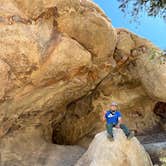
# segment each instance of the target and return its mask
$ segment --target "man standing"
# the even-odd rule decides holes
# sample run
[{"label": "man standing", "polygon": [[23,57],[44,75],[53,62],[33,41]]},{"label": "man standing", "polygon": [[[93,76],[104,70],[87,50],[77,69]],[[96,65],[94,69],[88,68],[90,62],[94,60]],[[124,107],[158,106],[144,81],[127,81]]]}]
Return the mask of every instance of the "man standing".
[{"label": "man standing", "polygon": [[113,102],[112,103],[110,109],[111,110],[106,111],[104,115],[104,119],[106,120],[106,127],[108,135],[108,138],[111,140],[113,140],[113,127],[120,128],[122,129],[128,139],[130,139],[135,135],[123,124],[122,123],[122,118],[121,114],[117,109],[117,105],[118,107],[117,103]]}]

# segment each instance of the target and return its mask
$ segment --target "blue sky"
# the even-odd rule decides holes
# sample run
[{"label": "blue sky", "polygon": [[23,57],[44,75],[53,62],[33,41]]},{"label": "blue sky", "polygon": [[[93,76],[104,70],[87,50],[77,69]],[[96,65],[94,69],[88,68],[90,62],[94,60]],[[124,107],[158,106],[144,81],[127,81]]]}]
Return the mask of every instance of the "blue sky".
[{"label": "blue sky", "polygon": [[118,9],[119,3],[118,4],[117,0],[92,0],[96,3],[103,9],[106,14],[111,20],[114,27],[121,27],[126,28],[135,33],[141,36],[146,38],[151,41],[156,45],[162,49],[166,49],[166,22],[160,18],[158,16],[157,18],[149,17],[145,14],[147,13],[142,13],[139,19],[140,24],[134,22],[130,23],[130,19],[131,21],[132,19],[129,15],[125,16],[124,17],[124,13],[121,12],[119,8]]}]

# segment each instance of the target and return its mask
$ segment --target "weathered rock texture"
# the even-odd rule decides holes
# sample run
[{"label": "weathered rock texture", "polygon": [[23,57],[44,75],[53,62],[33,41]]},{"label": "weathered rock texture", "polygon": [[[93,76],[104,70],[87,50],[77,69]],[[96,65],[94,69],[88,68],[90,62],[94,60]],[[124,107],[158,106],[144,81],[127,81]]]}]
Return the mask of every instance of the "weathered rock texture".
[{"label": "weathered rock texture", "polygon": [[[0,130],[0,136],[4,135],[10,130],[16,130],[33,125],[38,125],[51,126],[52,122],[56,122],[56,119],[62,119],[67,104],[86,94],[98,84],[110,71],[110,59],[116,46],[116,33],[108,20],[103,16],[104,14],[95,6],[89,2],[83,5],[77,0],[70,1],[56,1],[54,2],[34,1],[33,4],[23,1],[1,1],[3,12],[1,12],[1,21],[0,25],[1,43],[0,57],[1,61],[1,76],[2,80],[1,84],[1,103],[0,108],[1,114],[0,121],[1,125]],[[94,6],[94,10],[90,9]],[[70,20],[77,17],[77,22],[76,19]],[[66,26],[70,26],[66,30]],[[89,46],[88,42],[92,43]],[[77,33],[81,35],[78,37]]]},{"label": "weathered rock texture", "polygon": [[122,130],[116,130],[114,134],[114,141],[110,142],[106,135],[107,135],[106,132],[102,132],[96,135],[94,139],[90,145],[87,151],[79,160],[76,165],[77,166],[85,166],[83,165],[90,166],[99,166],[103,165],[108,166],[115,166],[113,165],[120,166],[124,166],[122,165],[129,166],[152,166],[152,163],[149,156],[146,152],[143,147],[135,137],[130,140],[130,141],[126,139],[125,135],[123,134]]},{"label": "weathered rock texture", "polygon": [[[162,77],[166,74],[164,70],[166,66],[165,61],[164,62],[165,57],[148,41],[139,37],[134,34],[123,29],[118,29],[117,32],[118,36],[117,45],[113,56],[116,62],[116,66],[96,87],[91,93],[85,96],[78,100],[74,101],[67,106],[68,113],[63,121],[60,125],[58,132],[55,132],[55,139],[57,135],[62,139],[58,139],[58,143],[63,143],[64,138],[68,142],[73,143],[71,142],[76,141],[71,137],[78,135],[78,138],[82,136],[82,129],[83,131],[86,127],[86,131],[92,130],[93,134],[94,135],[105,127],[105,124],[101,121],[96,121],[96,117],[102,116],[102,111],[109,109],[109,106],[112,101],[118,102],[124,118],[124,122],[133,130],[139,133],[158,130],[164,128],[165,123],[162,118],[156,115],[155,111],[153,111],[158,101],[165,101],[165,97],[160,95],[160,98],[156,92],[156,97],[150,93],[148,91],[144,85],[144,81],[147,81],[146,75],[151,83],[152,81],[158,82],[158,86],[153,85],[154,86],[150,88],[152,92],[156,87],[160,90],[165,89],[165,77]],[[156,70],[160,71],[158,70],[162,69],[161,76],[154,77]],[[139,71],[145,69],[144,73],[140,74],[139,75]],[[151,69],[146,69],[146,62]],[[77,122],[77,126],[73,123],[70,122]],[[94,114],[90,117],[86,115]],[[141,62],[145,65],[140,66]],[[148,75],[150,71],[151,75]],[[159,86],[159,85],[163,84],[163,86]],[[69,133],[71,134],[64,134]]]},{"label": "weathered rock texture", "polygon": [[[166,102],[166,95],[165,91],[166,87],[165,56],[162,56],[159,50],[151,43],[126,30],[113,28],[110,21],[100,9],[93,3],[87,0],[81,2],[78,0],[35,0],[31,1],[19,0],[0,0],[0,75],[1,79],[0,86],[0,146],[1,160],[5,166],[13,160],[17,161],[21,165],[26,165],[27,158],[23,157],[31,155],[32,150],[27,143],[24,150],[18,150],[18,155],[14,155],[13,146],[17,141],[21,144],[27,139],[32,145],[39,143],[35,147],[41,146],[38,139],[42,139],[46,143],[52,143],[52,139],[55,143],[64,144],[74,144],[83,137],[91,132],[95,133],[105,127],[101,124],[100,117],[101,111],[107,108],[111,100],[115,100],[119,103],[123,113],[125,121],[131,128],[142,132],[151,129],[159,124],[160,117],[153,113],[153,108],[158,101]],[[25,139],[20,139],[18,135],[22,135]],[[27,130],[33,127],[32,131]]]},{"label": "weathered rock texture", "polygon": [[166,163],[166,142],[161,142],[163,143],[153,143],[145,144],[144,147],[145,147],[147,151],[150,155],[154,163],[154,164],[165,165]]},{"label": "weathered rock texture", "polygon": [[39,133],[39,129],[36,127],[27,127],[26,130],[15,132],[15,134],[11,135],[8,136],[1,140],[0,148],[1,150],[1,156],[0,165],[3,166],[52,166],[73,166],[85,151],[83,148],[76,146],[69,146],[57,145],[50,143],[46,142],[41,136],[42,133]]}]

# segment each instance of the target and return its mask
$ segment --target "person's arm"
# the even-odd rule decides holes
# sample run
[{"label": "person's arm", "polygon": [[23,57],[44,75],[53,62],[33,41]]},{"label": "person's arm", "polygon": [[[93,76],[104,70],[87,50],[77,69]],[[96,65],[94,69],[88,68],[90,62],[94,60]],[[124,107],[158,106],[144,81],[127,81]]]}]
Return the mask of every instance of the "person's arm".
[{"label": "person's arm", "polygon": [[102,117],[102,121],[105,121],[105,117],[106,111],[103,111]]}]

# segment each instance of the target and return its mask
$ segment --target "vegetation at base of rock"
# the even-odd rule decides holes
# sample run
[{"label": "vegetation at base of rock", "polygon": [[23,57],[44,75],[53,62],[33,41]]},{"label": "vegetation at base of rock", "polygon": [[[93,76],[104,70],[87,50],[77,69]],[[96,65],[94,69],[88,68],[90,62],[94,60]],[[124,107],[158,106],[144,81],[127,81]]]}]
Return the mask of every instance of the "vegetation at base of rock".
[{"label": "vegetation at base of rock", "polygon": [[166,164],[166,157],[161,157],[160,160],[162,162],[162,166],[165,166]]}]

